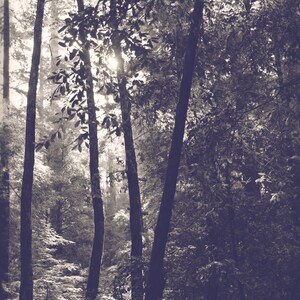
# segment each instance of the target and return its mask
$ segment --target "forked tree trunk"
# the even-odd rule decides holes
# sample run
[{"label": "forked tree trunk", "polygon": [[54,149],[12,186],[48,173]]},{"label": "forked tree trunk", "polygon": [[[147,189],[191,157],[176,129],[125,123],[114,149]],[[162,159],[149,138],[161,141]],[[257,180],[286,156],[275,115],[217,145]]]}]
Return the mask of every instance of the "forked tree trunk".
[{"label": "forked tree trunk", "polygon": [[[86,292],[86,300],[93,300],[97,298],[100,274],[100,269],[103,251],[104,229],[104,218],[103,201],[100,186],[99,160],[96,113],[94,97],[93,81],[91,69],[91,63],[89,50],[89,46],[87,42],[84,28],[84,24],[82,24],[79,30],[79,34],[82,44],[83,60],[85,68],[87,88],[86,92],[87,94],[87,100],[89,121],[88,122],[90,143],[89,147],[90,155],[90,175],[92,199],[94,212],[94,238],[87,285]],[[79,13],[84,11],[84,4],[83,0],[77,0],[78,10]]]},{"label": "forked tree trunk", "polygon": [[37,88],[39,69],[41,49],[42,25],[43,21],[45,0],[38,0],[37,4],[36,17],[34,29],[34,42],[30,74],[27,101],[26,131],[25,146],[24,171],[23,173],[21,199],[21,278],[21,282],[19,300],[29,300],[33,299],[33,287],[32,264],[32,239],[31,216],[32,189],[33,183],[34,156],[35,148],[35,132],[36,110],[36,106]]},{"label": "forked tree trunk", "polygon": [[177,180],[178,171],[179,167],[186,119],[191,88],[198,39],[203,16],[203,0],[195,0],[194,5],[194,9],[184,63],[183,70],[183,76],[181,82],[179,96],[179,101],[176,108],[175,125],[173,132],[170,152],[168,160],[167,171],[158,219],[156,227],[150,262],[145,300],[156,300],[161,299],[164,287],[163,272],[163,262],[172,213]]},{"label": "forked tree trunk", "polygon": [[1,105],[1,115],[0,154],[0,299],[4,298],[3,283],[8,281],[9,261],[9,230],[10,208],[9,170],[9,126],[6,121],[9,116],[9,49],[10,45],[9,12],[9,0],[4,0],[3,33],[3,97]]}]

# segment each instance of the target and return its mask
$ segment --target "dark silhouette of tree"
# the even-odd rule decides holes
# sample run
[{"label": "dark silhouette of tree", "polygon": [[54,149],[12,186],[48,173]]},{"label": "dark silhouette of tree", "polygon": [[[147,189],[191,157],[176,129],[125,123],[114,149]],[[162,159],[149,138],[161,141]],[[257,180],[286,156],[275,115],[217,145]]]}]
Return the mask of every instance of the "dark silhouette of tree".
[{"label": "dark silhouette of tree", "polygon": [[33,299],[32,249],[31,207],[32,199],[33,175],[35,152],[35,134],[36,112],[36,106],[37,88],[41,50],[42,27],[43,21],[45,0],[38,0],[37,5],[36,16],[34,28],[34,42],[30,73],[29,84],[27,99],[26,133],[25,142],[25,148],[24,169],[22,181],[21,204],[21,251],[20,255],[21,259],[21,282],[19,298],[21,300],[29,300]]},{"label": "dark silhouette of tree", "polygon": [[145,300],[156,300],[162,298],[164,285],[163,272],[163,262],[172,213],[173,206],[180,160],[186,119],[191,88],[198,40],[203,13],[203,7],[204,5],[202,0],[195,0],[192,20],[183,68],[183,74],[180,87],[179,97],[179,101],[176,108],[175,125],[173,132],[170,152],[169,153],[167,171],[158,219],[156,227],[150,262]]},{"label": "dark silhouette of tree", "polygon": [[10,34],[9,5],[9,1],[5,0],[4,3],[3,42],[3,83],[2,116],[2,123],[0,145],[0,159],[1,157],[0,166],[0,258],[1,256],[0,265],[0,297],[4,297],[3,282],[8,281],[9,261],[9,239],[10,199],[9,176],[9,150],[8,146],[9,140],[9,126],[6,121],[9,115],[9,89],[10,85],[9,80],[9,58]]},{"label": "dark silhouette of tree", "polygon": [[[87,42],[84,25],[83,21],[79,28],[79,36],[82,43],[82,58],[84,65],[85,74],[87,86],[86,93],[88,109],[88,121],[90,144],[89,142],[90,164],[90,172],[91,190],[94,213],[94,238],[87,285],[86,292],[86,300],[94,300],[97,296],[99,283],[101,262],[103,250],[104,228],[104,218],[103,201],[100,186],[99,163],[99,153],[98,146],[97,127],[96,112],[94,96],[93,79],[91,69],[91,63],[89,49],[89,43]],[[78,10],[79,14],[84,12],[84,4],[83,0],[77,0]]]},{"label": "dark silhouette of tree", "polygon": [[111,3],[111,14],[114,24],[114,31],[112,38],[113,50],[118,63],[117,73],[118,87],[122,118],[122,126],[124,138],[126,161],[126,171],[128,184],[130,207],[130,222],[131,244],[131,296],[133,300],[143,300],[143,275],[142,254],[143,250],[142,237],[142,230],[143,226],[142,218],[140,192],[138,176],[137,163],[133,138],[133,133],[131,121],[131,104],[126,86],[127,82],[124,69],[124,60],[122,56],[121,37],[118,31],[118,18],[117,14],[116,1],[112,0]]}]

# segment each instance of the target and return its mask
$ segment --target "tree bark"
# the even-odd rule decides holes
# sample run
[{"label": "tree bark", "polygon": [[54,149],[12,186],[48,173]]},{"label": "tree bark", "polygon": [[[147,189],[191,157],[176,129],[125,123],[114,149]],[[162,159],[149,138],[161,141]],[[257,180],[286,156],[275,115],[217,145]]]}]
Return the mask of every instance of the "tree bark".
[{"label": "tree bark", "polygon": [[185,124],[186,119],[194,69],[198,38],[203,17],[203,0],[195,0],[194,5],[194,9],[183,69],[183,76],[181,82],[179,96],[179,101],[176,108],[175,125],[173,132],[170,152],[168,160],[167,171],[158,219],[156,227],[150,262],[145,299],[148,300],[156,300],[162,297],[164,287],[163,272],[163,261],[171,219],[177,180],[178,171],[179,167],[184,134]]},{"label": "tree bark", "polygon": [[10,204],[9,174],[9,126],[6,121],[9,115],[9,58],[10,36],[9,5],[9,0],[4,0],[3,33],[3,89],[2,110],[0,151],[0,259],[0,299],[4,299],[3,283],[8,281],[9,263],[9,234]]},{"label": "tree bark", "polygon": [[[85,300],[95,300],[97,296],[99,283],[101,262],[103,251],[104,229],[104,217],[103,202],[100,185],[99,162],[98,140],[97,133],[97,125],[95,104],[94,97],[93,81],[91,69],[91,63],[89,49],[89,45],[87,42],[84,28],[84,24],[82,24],[79,30],[80,41],[82,42],[83,60],[85,68],[87,90],[86,88],[89,121],[88,122],[90,143],[89,147],[90,151],[90,172],[91,190],[94,213],[94,238],[87,285]],[[84,4],[83,0],[77,0],[78,10],[79,14],[84,11]]]},{"label": "tree bark", "polygon": [[143,285],[143,273],[142,250],[143,252],[142,237],[143,223],[142,219],[140,191],[138,177],[137,163],[133,138],[133,133],[131,121],[131,104],[126,86],[127,81],[124,70],[124,60],[122,56],[121,42],[121,38],[118,32],[118,27],[116,2],[113,0],[111,2],[111,12],[114,22],[114,32],[112,37],[112,41],[115,57],[118,63],[117,74],[118,85],[122,119],[122,125],[124,138],[126,161],[126,171],[128,183],[130,210],[130,221],[131,243],[131,300],[142,300],[144,292]]},{"label": "tree bark", "polygon": [[36,106],[37,88],[39,69],[41,50],[42,27],[43,21],[45,0],[38,0],[37,4],[36,17],[34,29],[34,42],[28,91],[27,102],[26,130],[25,147],[24,169],[22,182],[21,203],[21,258],[21,282],[19,300],[29,300],[33,299],[32,256],[32,239],[31,216],[32,189],[33,183],[34,156],[35,148],[35,132],[36,110]]},{"label": "tree bark", "polygon": [[143,300],[143,280],[142,247],[142,232],[143,224],[142,219],[141,204],[137,165],[131,120],[131,105],[126,86],[126,78],[124,74],[124,59],[122,58],[121,43],[120,39],[118,36],[114,38],[113,45],[115,54],[118,64],[117,74],[122,118],[122,125],[124,137],[126,160],[126,171],[128,183],[130,210],[130,221],[131,243],[131,284],[132,292],[131,294],[132,300]]}]

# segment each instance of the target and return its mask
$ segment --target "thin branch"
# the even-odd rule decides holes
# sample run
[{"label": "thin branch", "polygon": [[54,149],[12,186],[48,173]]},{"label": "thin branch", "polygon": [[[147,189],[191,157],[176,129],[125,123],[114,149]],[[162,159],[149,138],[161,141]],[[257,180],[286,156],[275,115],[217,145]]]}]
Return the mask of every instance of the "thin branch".
[{"label": "thin branch", "polygon": [[17,197],[21,200],[21,197],[11,184],[9,182],[9,186],[11,190],[15,193]]}]

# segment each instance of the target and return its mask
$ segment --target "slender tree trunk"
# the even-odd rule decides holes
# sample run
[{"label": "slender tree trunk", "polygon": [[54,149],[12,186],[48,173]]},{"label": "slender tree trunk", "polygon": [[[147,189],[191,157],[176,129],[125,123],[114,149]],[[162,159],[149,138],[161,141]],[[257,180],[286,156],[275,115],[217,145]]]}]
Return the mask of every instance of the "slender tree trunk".
[{"label": "slender tree trunk", "polygon": [[[89,145],[90,153],[90,173],[91,189],[94,213],[94,238],[88,279],[86,293],[86,300],[93,300],[97,298],[100,274],[100,269],[103,251],[104,229],[104,218],[103,201],[100,186],[99,159],[96,112],[95,106],[92,74],[91,69],[91,63],[88,43],[86,41],[86,37],[83,24],[79,30],[80,39],[83,45],[83,59],[86,75],[86,82],[88,87],[86,91],[87,95],[87,100],[89,120],[88,123],[89,128],[90,146]],[[84,10],[84,4],[83,0],[77,0],[78,7],[78,11],[81,12]]]},{"label": "slender tree trunk", "polygon": [[140,192],[138,177],[137,163],[133,138],[133,133],[131,121],[131,104],[126,86],[127,81],[124,72],[124,60],[122,56],[121,42],[121,38],[118,32],[118,25],[116,4],[116,0],[111,0],[111,12],[114,22],[114,28],[115,32],[113,35],[112,40],[115,56],[118,63],[117,74],[119,94],[122,118],[122,125],[124,138],[126,161],[126,171],[128,183],[130,210],[130,221],[131,243],[131,296],[132,300],[142,300],[144,292],[143,289],[143,273],[142,250],[143,252],[142,237],[143,223],[142,218]]},{"label": "slender tree trunk", "polygon": [[142,244],[142,231],[143,225],[142,219],[141,204],[137,165],[131,120],[131,105],[126,86],[126,78],[124,74],[124,61],[122,57],[121,44],[119,36],[114,37],[113,45],[115,54],[118,64],[117,74],[122,118],[122,125],[124,137],[126,160],[126,170],[128,183],[130,207],[130,219],[131,241],[131,274],[132,300],[143,300],[143,281]]},{"label": "slender tree trunk", "polygon": [[108,155],[108,169],[109,173],[108,176],[108,181],[109,199],[109,203],[108,208],[109,214],[110,216],[115,214],[117,210],[117,208],[116,189],[114,175],[114,169],[115,171],[114,162],[113,163],[115,157],[111,151]]},{"label": "slender tree trunk", "polygon": [[146,300],[156,300],[162,297],[164,287],[163,272],[163,261],[171,219],[177,180],[178,171],[179,167],[186,119],[194,69],[197,46],[198,39],[203,16],[203,0],[195,0],[194,5],[194,9],[185,58],[183,69],[183,76],[181,82],[179,96],[179,101],[176,108],[175,125],[173,132],[170,152],[168,162],[167,171],[158,219],[156,227],[150,262],[146,291]]},{"label": "slender tree trunk", "polygon": [[28,92],[27,101],[26,131],[25,146],[24,171],[23,173],[21,199],[21,278],[21,282],[19,300],[29,300],[33,299],[32,256],[32,239],[31,216],[32,189],[33,183],[34,156],[35,146],[35,131],[36,109],[37,88],[41,49],[41,42],[45,0],[38,0],[37,5],[36,17],[34,29],[34,44],[32,58]]},{"label": "slender tree trunk", "polygon": [[8,281],[9,261],[9,234],[10,204],[9,174],[9,126],[6,121],[9,115],[9,49],[10,45],[9,0],[4,0],[4,8],[3,41],[3,87],[2,112],[1,126],[0,149],[0,299],[4,299],[3,282]]}]

